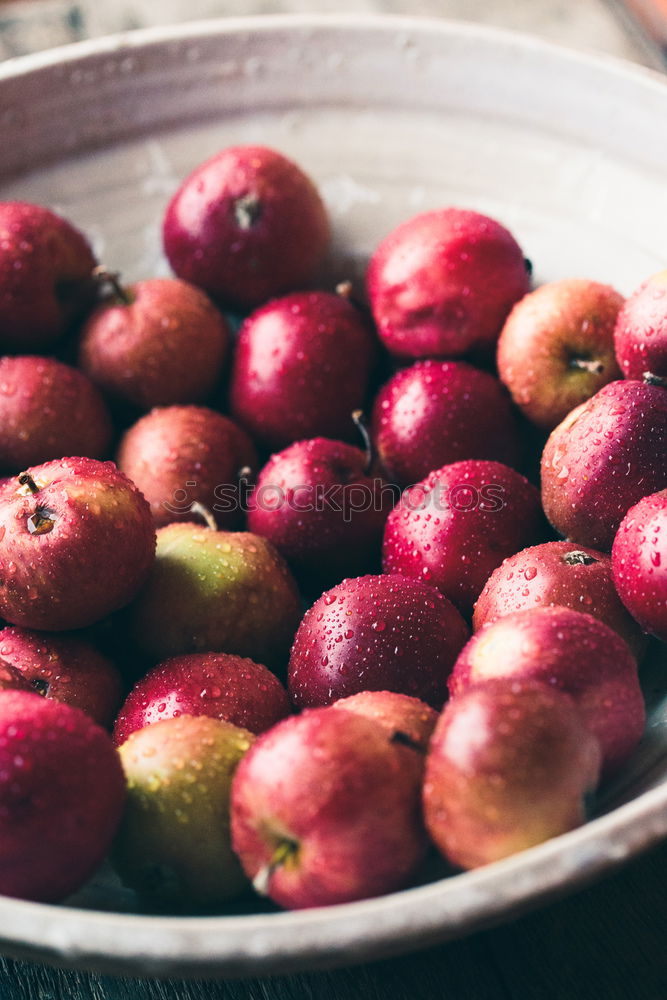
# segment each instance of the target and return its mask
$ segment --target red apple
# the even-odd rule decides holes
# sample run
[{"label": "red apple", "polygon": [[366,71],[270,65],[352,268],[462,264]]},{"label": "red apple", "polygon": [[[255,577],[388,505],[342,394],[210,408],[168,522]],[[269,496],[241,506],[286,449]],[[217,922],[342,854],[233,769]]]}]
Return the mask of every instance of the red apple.
[{"label": "red apple", "polygon": [[273,300],[250,315],[241,326],[231,377],[230,402],[232,414],[253,437],[269,448],[281,448],[295,441],[320,436],[350,440],[356,433],[350,414],[364,404],[374,352],[373,341],[359,312],[341,295],[318,291],[294,294]]},{"label": "red apple", "polygon": [[606,386],[586,403],[574,409],[551,434],[542,454],[542,500],[545,513],[555,529],[574,542],[609,551],[619,525],[629,508],[645,496],[667,487],[667,390],[637,381],[616,381]]},{"label": "red apple", "polygon": [[627,512],[615,537],[612,550],[612,563],[614,580],[622,601],[634,617],[646,631],[667,642],[667,489],[642,499]]},{"label": "red apple", "polygon": [[110,448],[112,433],[111,420],[104,402],[97,389],[83,373],[52,358],[32,356],[0,358],[0,469],[13,473],[34,465],[69,455],[104,458]]},{"label": "red apple", "polygon": [[471,615],[474,604],[489,576],[505,558],[530,544],[538,542],[545,533],[538,491],[523,476],[501,463],[481,460],[471,460],[451,464],[433,472],[419,484],[406,490],[387,520],[383,546],[383,568],[386,573],[398,573],[421,580],[437,588],[466,615]]},{"label": "red apple", "polygon": [[293,700],[299,708],[326,705],[348,695],[367,690],[387,690],[412,695],[439,709],[447,695],[447,679],[456,658],[469,635],[467,626],[454,606],[428,584],[396,575],[370,575],[344,581],[322,595],[306,613],[297,631],[292,648],[288,673],[288,687]]},{"label": "red apple", "polygon": [[[114,742],[118,747],[135,731],[165,719],[184,715],[197,716],[204,715],[224,720],[254,733],[262,732],[290,713],[291,708],[287,692],[276,676],[265,667],[249,659],[226,653],[204,653],[173,657],[157,665],[135,684],[118,715],[114,729]],[[0,632],[0,656],[2,647]]]},{"label": "red apple", "polygon": [[605,774],[614,771],[630,756],[641,738],[645,723],[645,708],[637,673],[637,665],[629,648],[617,633],[593,616],[564,607],[555,606],[529,609],[510,614],[482,628],[462,650],[449,679],[450,695],[455,698],[473,686],[498,677],[521,681],[528,679],[540,681],[558,688],[572,696],[585,723],[599,741]]},{"label": "red apple", "polygon": [[9,625],[0,631],[0,656],[17,670],[33,690],[45,697],[79,708],[105,729],[111,727],[122,699],[123,687],[121,676],[113,663],[82,636],[57,633],[38,632]]},{"label": "red apple", "polygon": [[293,908],[320,906],[366,898],[399,889],[411,880],[427,849],[419,807],[419,780],[404,747],[393,744],[385,730],[375,722],[349,712],[324,708],[314,709],[284,720],[259,738],[240,763],[232,782],[231,823],[233,846],[254,886],[282,906]]},{"label": "red apple", "polygon": [[378,723],[385,728],[394,742],[405,745],[425,755],[431,737],[438,719],[438,713],[422,700],[402,693],[391,691],[362,691],[333,702],[331,707],[361,715]]},{"label": "red apple", "polygon": [[79,709],[23,691],[1,691],[0,696],[0,893],[19,898],[55,903],[79,888],[104,859],[121,817],[125,800],[125,783],[119,759],[108,735]]},{"label": "red apple", "polygon": [[442,465],[465,459],[494,459],[514,466],[521,452],[516,422],[508,399],[498,380],[490,374],[465,363],[427,360],[400,371],[380,390],[373,407],[372,430],[380,461],[389,478],[403,486],[414,484]]},{"label": "red apple", "polygon": [[146,581],[154,559],[155,534],[148,504],[133,483],[117,470],[115,464],[86,458],[68,458],[39,465],[0,485],[0,613],[9,623],[42,630],[63,631],[86,627],[128,603]]},{"label": "red apple", "polygon": [[618,317],[614,335],[617,360],[625,377],[631,379],[642,379],[646,372],[667,380],[667,268],[645,281],[627,300]]},{"label": "red apple", "polygon": [[256,450],[246,433],[228,418],[206,407],[186,406],[155,408],[127,430],[120,442],[117,458],[118,466],[137,486],[149,502],[155,526],[162,526],[172,522],[192,520],[192,504],[197,501],[209,509],[220,527],[235,528],[241,523],[242,516],[239,480],[243,468],[257,468]]},{"label": "red apple", "polygon": [[617,632],[628,643],[638,661],[643,656],[646,646],[646,637],[622,604],[613,581],[611,562],[609,555],[565,541],[552,541],[524,549],[507,559],[492,573],[475,605],[472,628],[477,631],[484,625],[514,612],[528,608],[560,605],[593,615]]},{"label": "red apple", "polygon": [[551,430],[576,406],[588,399],[607,383],[621,376],[614,350],[614,326],[624,300],[611,286],[584,279],[565,279],[544,285],[527,295],[514,306],[502,330],[498,343],[497,361],[500,378],[526,417],[543,429]]},{"label": "red apple", "polygon": [[225,149],[197,167],[183,182],[169,204],[164,218],[163,235],[165,253],[175,273],[227,303],[242,307],[252,307],[276,295],[307,285],[314,277],[329,244],[330,230],[326,209],[313,182],[296,164],[281,154],[264,146],[250,145]]},{"label": "red apple", "polygon": [[368,296],[381,340],[392,354],[401,358],[416,358],[432,356],[458,357],[474,352],[491,352],[509,310],[529,289],[529,272],[521,249],[509,231],[496,221],[475,211],[450,207],[423,213],[401,224],[384,239],[374,252],[367,273]]},{"label": "red apple", "polygon": [[38,350],[57,341],[83,312],[93,298],[92,271],[97,263],[86,238],[66,220],[45,207],[25,202],[0,202],[0,349],[8,351]]}]

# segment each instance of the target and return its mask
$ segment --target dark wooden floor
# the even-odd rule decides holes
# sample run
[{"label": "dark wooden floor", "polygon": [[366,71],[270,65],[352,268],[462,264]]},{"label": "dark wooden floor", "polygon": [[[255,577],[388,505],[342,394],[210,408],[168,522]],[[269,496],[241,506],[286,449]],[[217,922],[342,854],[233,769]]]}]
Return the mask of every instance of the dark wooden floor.
[{"label": "dark wooden floor", "polygon": [[313,972],[284,977],[227,982],[137,980],[68,972],[6,959],[0,960],[0,1000],[298,1000],[344,1000],[358,997],[367,1000],[559,1000],[667,1000],[667,844],[635,860],[614,875],[548,907],[507,924],[457,941],[404,957],[330,972]]}]

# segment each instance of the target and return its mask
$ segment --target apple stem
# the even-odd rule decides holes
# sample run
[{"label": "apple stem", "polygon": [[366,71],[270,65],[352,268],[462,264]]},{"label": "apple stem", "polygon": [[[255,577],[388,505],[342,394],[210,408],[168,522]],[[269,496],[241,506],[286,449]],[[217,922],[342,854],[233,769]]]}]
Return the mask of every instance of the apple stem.
[{"label": "apple stem", "polygon": [[643,372],[642,378],[643,382],[648,385],[657,386],[663,388],[667,388],[667,377],[658,375],[649,371]]},{"label": "apple stem", "polygon": [[114,295],[123,305],[131,305],[133,300],[127,291],[120,282],[120,273],[112,271],[106,265],[102,264],[94,268],[92,274],[93,280],[100,286],[107,284],[111,286]]},{"label": "apple stem", "polygon": [[298,850],[298,844],[294,841],[286,839],[279,843],[273,854],[271,860],[260,868],[252,880],[253,887],[257,893],[264,896],[268,895],[271,877],[275,871],[289,860]]},{"label": "apple stem", "polygon": [[213,513],[204,505],[198,501],[193,501],[190,506],[189,511],[194,514],[200,516],[204,521],[208,529],[213,531],[217,531],[217,525]]},{"label": "apple stem", "polygon": [[391,742],[397,744],[407,747],[422,755],[426,754],[426,748],[408,734],[400,730],[395,730],[391,736]]},{"label": "apple stem", "polygon": [[27,486],[31,494],[35,494],[39,492],[39,488],[32,477],[28,472],[20,473],[17,478],[20,485]]},{"label": "apple stem", "polygon": [[253,225],[257,222],[261,214],[262,205],[259,199],[255,193],[249,192],[248,193],[236,199],[233,204],[234,217],[239,228],[244,231],[251,229]]},{"label": "apple stem", "polygon": [[571,357],[569,364],[570,368],[586,371],[592,374],[602,374],[604,371],[604,366],[601,362],[577,357]]},{"label": "apple stem", "polygon": [[598,560],[586,553],[580,550],[574,550],[567,553],[562,557],[564,562],[569,565],[589,565],[598,562]]},{"label": "apple stem", "polygon": [[530,277],[532,277],[534,269],[531,259],[524,257],[524,266],[527,273]]},{"label": "apple stem", "polygon": [[376,462],[377,455],[376,450],[369,431],[367,421],[363,410],[359,409],[352,412],[351,417],[362,438],[365,452],[364,474],[368,475]]}]

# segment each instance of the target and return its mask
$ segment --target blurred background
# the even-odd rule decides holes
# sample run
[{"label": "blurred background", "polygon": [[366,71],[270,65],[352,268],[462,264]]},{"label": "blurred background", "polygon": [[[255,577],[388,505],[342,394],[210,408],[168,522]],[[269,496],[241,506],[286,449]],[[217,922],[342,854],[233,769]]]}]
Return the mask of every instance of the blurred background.
[{"label": "blurred background", "polygon": [[624,57],[656,69],[667,70],[667,0],[105,0],[0,0],[0,60],[82,39],[131,29],[212,17],[285,13],[386,13],[437,16],[491,24],[528,32],[571,47]]}]

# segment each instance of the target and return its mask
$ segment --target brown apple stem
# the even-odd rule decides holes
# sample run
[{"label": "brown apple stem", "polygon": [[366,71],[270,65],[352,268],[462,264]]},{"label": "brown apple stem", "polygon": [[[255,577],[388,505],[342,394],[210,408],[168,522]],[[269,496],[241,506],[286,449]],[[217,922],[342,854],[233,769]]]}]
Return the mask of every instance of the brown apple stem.
[{"label": "brown apple stem", "polygon": [[338,283],[335,287],[335,293],[340,297],[347,301],[361,314],[365,321],[372,324],[372,315],[367,303],[363,300],[355,293],[353,283],[349,278]]},{"label": "brown apple stem", "polygon": [[31,494],[35,494],[39,492],[39,488],[30,474],[26,472],[22,472],[24,473],[19,474],[17,478],[20,485],[27,486]]},{"label": "brown apple stem", "polygon": [[120,274],[111,270],[105,265],[101,264],[94,268],[92,274],[93,279],[99,286],[110,285],[114,295],[123,305],[131,305],[133,300],[120,281]]},{"label": "brown apple stem", "polygon": [[252,480],[254,476],[253,470],[249,465],[244,465],[238,470],[237,477],[239,481],[244,480],[248,481]]},{"label": "brown apple stem", "polygon": [[365,415],[362,409],[358,409],[352,412],[351,417],[363,440],[365,455],[364,474],[368,475],[376,462],[377,456],[376,450],[370,433]]},{"label": "brown apple stem", "polygon": [[206,524],[207,528],[213,531],[217,531],[217,524],[214,516],[210,509],[198,501],[193,501],[190,506],[189,511],[191,513],[200,516]]},{"label": "brown apple stem", "polygon": [[534,269],[532,261],[528,258],[524,256],[524,266],[526,271],[529,276],[532,276]]},{"label": "brown apple stem", "polygon": [[569,565],[589,565],[599,561],[587,553],[579,550],[573,550],[563,555],[562,560]]},{"label": "brown apple stem", "polygon": [[667,388],[667,377],[658,375],[649,371],[643,373],[642,378],[643,382],[648,385],[657,386],[663,388]]},{"label": "brown apple stem", "polygon": [[286,839],[279,843],[274,852],[270,861],[261,867],[252,880],[253,887],[258,894],[265,896],[269,894],[270,881],[274,872],[298,852],[298,844],[294,841]]},{"label": "brown apple stem", "polygon": [[569,362],[569,367],[575,369],[586,371],[592,374],[602,374],[604,371],[604,366],[601,362],[577,357],[572,357]]},{"label": "brown apple stem", "polygon": [[422,744],[415,740],[408,734],[401,730],[397,730],[392,733],[391,742],[407,747],[422,755],[426,755],[426,749]]}]

